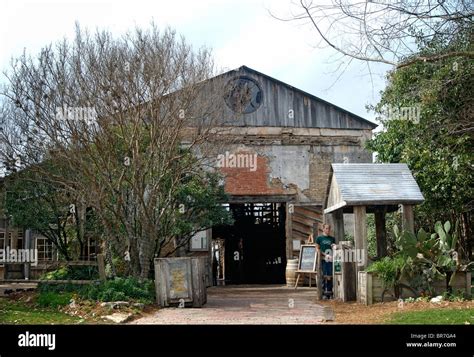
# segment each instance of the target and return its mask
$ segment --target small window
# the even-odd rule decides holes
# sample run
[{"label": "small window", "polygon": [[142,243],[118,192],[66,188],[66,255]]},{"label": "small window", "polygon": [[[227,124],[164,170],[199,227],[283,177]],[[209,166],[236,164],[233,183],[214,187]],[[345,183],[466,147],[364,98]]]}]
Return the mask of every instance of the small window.
[{"label": "small window", "polygon": [[201,231],[196,234],[191,238],[190,243],[190,251],[206,251],[208,250],[208,246],[207,231]]},{"label": "small window", "polygon": [[38,237],[40,238],[36,238],[36,245],[38,252],[38,261],[52,261],[53,259],[53,249],[52,244],[48,239]]},{"label": "small window", "polygon": [[18,230],[17,235],[17,249],[23,249],[24,247],[23,231],[22,230]]},{"label": "small window", "polygon": [[[22,249],[24,248],[23,243],[23,231],[14,229],[17,233],[16,235],[17,239],[17,244],[16,249]],[[8,233],[9,238],[8,242],[11,249],[13,247],[12,240],[12,231],[9,231],[9,235]],[[5,232],[2,232],[2,236],[4,239],[5,235]],[[0,248],[1,250],[4,246],[3,244]],[[6,242],[2,243],[5,244],[5,243]]]}]

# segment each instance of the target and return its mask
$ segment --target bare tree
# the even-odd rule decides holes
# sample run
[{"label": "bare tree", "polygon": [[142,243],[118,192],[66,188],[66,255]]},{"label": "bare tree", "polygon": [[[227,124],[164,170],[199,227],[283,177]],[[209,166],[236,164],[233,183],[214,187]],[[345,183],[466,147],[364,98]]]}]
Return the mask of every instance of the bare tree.
[{"label": "bare tree", "polygon": [[291,4],[296,9],[290,17],[286,18],[273,16],[284,21],[297,21],[305,23],[313,27],[322,45],[329,46],[342,55],[361,61],[382,63],[399,68],[407,66],[420,61],[437,61],[449,57],[460,56],[474,58],[474,50],[454,50],[443,53],[418,54],[417,43],[428,42],[436,37],[445,39],[448,43],[462,27],[468,25],[472,27],[474,8],[473,2],[469,0],[331,0],[314,2],[310,0],[299,0]]},{"label": "bare tree", "polygon": [[[9,110],[1,137],[4,148],[1,154],[4,162],[10,163],[16,157],[18,166],[42,171],[46,167],[41,162],[53,162],[57,169],[43,173],[75,197],[83,198],[77,212],[84,212],[85,207],[93,207],[105,230],[105,244],[108,252],[113,251],[120,256],[130,257],[129,263],[132,273],[143,278],[147,277],[151,260],[155,255],[166,254],[184,243],[176,241],[176,220],[183,214],[197,222],[204,211],[192,210],[192,196],[189,202],[183,202],[183,182],[193,180],[201,185],[211,184],[206,168],[215,157],[216,145],[210,141],[222,123],[223,81],[209,79],[217,75],[209,49],[195,50],[170,29],[160,32],[154,24],[147,32],[138,28],[118,39],[108,32],[98,32],[92,35],[77,26],[75,39],[71,44],[67,41],[43,48],[36,59],[25,54],[12,62],[11,70],[6,74],[8,82],[3,91]],[[194,230],[206,228],[197,224]],[[182,204],[186,210],[180,211]]]}]

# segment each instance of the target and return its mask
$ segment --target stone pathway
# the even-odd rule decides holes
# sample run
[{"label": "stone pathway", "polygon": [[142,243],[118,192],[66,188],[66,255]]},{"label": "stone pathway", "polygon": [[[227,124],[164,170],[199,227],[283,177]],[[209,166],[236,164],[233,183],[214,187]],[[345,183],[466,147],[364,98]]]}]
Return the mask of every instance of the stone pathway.
[{"label": "stone pathway", "polygon": [[237,286],[215,287],[208,288],[208,303],[202,308],[166,308],[131,322],[131,324],[253,324],[317,324],[334,319],[334,314],[331,308],[316,304],[316,288],[300,288],[296,290],[282,286],[253,286]]}]

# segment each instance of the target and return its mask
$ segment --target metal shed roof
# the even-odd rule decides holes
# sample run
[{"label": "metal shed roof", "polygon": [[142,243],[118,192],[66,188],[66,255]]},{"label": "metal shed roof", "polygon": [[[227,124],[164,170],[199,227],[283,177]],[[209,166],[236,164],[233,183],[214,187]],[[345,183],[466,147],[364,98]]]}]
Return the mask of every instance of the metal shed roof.
[{"label": "metal shed roof", "polygon": [[416,204],[423,202],[424,198],[407,164],[401,163],[399,164],[332,164],[332,175],[330,183],[329,192],[327,196],[325,214],[347,206],[366,205],[376,206],[381,205]]}]

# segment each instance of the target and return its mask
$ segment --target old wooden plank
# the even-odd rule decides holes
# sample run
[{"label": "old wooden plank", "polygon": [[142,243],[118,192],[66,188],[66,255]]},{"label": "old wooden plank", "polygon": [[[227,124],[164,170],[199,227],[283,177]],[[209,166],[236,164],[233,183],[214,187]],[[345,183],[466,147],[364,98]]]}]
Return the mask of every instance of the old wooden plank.
[{"label": "old wooden plank", "polygon": [[315,218],[310,217],[301,215],[302,214],[295,213],[293,217],[293,220],[302,224],[312,227],[314,222],[322,223],[320,222],[324,221],[322,219],[322,215],[321,217]]},{"label": "old wooden plank", "polygon": [[333,232],[335,239],[336,243],[339,243],[340,241],[344,241],[344,221],[343,214],[342,210],[337,210],[332,214],[333,222]]},{"label": "old wooden plank", "polygon": [[304,234],[294,230],[292,231],[293,239],[304,240],[305,242],[308,238],[308,234]]},{"label": "old wooden plank", "polygon": [[356,287],[357,286],[356,281],[357,280],[355,263],[351,262],[344,262],[342,266],[343,272],[343,276],[342,280],[343,284],[343,293],[344,297],[343,301],[355,301],[357,296]]},{"label": "old wooden plank", "polygon": [[411,205],[403,204],[402,207],[402,225],[403,229],[409,232],[414,233],[414,217],[413,206]]},{"label": "old wooden plank", "polygon": [[306,217],[312,219],[322,219],[322,207],[314,206],[315,207],[307,206],[295,206],[295,213],[304,217]]},{"label": "old wooden plank", "polygon": [[367,273],[365,274],[367,282],[366,283],[367,299],[367,303],[369,304],[373,304],[374,299],[373,290],[373,275],[369,273]]},{"label": "old wooden plank", "polygon": [[362,264],[357,264],[357,271],[364,270],[367,266],[367,232],[366,211],[365,206],[358,206],[354,208],[354,235],[355,249],[358,249],[360,253],[363,258]]},{"label": "old wooden plank", "polygon": [[105,281],[106,279],[105,262],[104,255],[102,254],[97,254],[97,263],[99,275],[100,280]]},{"label": "old wooden plank", "polygon": [[292,227],[293,231],[296,231],[302,234],[306,234],[307,235],[311,233],[312,231],[313,222],[310,223],[312,224],[304,224],[294,219],[292,223]]},{"label": "old wooden plank", "polygon": [[97,261],[66,261],[65,263],[64,261],[64,265],[75,266],[96,266],[98,265]]},{"label": "old wooden plank", "polygon": [[387,254],[386,228],[386,222],[385,217],[386,213],[386,209],[382,207],[374,212],[375,218],[376,238],[377,258],[385,257]]}]

